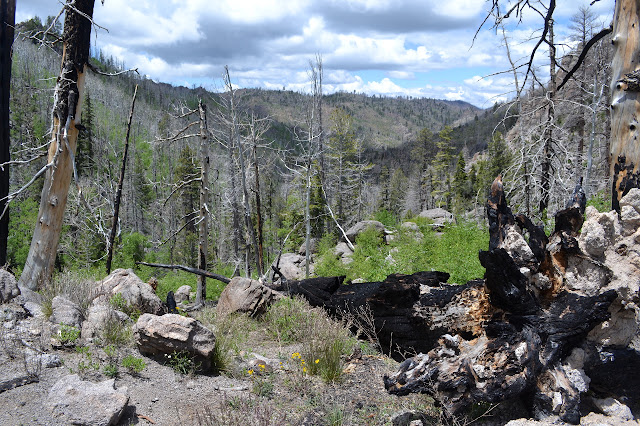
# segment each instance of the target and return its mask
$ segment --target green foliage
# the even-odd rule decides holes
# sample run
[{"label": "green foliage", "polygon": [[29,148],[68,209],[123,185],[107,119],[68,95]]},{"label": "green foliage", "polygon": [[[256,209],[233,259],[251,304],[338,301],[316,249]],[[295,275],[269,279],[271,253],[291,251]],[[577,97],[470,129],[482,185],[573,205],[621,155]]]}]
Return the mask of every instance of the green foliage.
[{"label": "green foliage", "polygon": [[386,227],[394,227],[397,225],[398,221],[394,214],[388,210],[384,209],[379,209],[381,210],[376,211],[373,216],[373,220],[379,221]]},{"label": "green foliage", "polygon": [[142,358],[136,357],[132,355],[128,355],[123,358],[121,363],[122,367],[128,370],[129,374],[133,375],[137,375],[146,368],[146,362]]},{"label": "green foliage", "polygon": [[360,233],[356,239],[355,250],[352,257],[353,261],[347,267],[347,279],[363,278],[366,281],[380,281],[393,271],[392,265],[388,264],[386,258],[389,253],[388,247],[384,244],[383,239],[378,230],[372,227]]},{"label": "green foliage", "polygon": [[150,247],[148,237],[137,232],[133,232],[131,233],[127,233],[122,236],[121,241],[117,246],[115,252],[115,263],[118,267],[130,269],[137,268],[135,262],[139,262],[145,259],[145,250]]},{"label": "green foliage", "polygon": [[611,200],[606,190],[604,189],[592,195],[587,202],[586,206],[591,206],[595,208],[602,213],[611,211]]},{"label": "green foliage", "polygon": [[318,243],[318,254],[317,259],[314,265],[314,270],[317,276],[341,276],[347,274],[347,270],[339,257],[335,253],[334,248],[336,243],[334,234],[325,234]]},{"label": "green foliage", "polygon": [[186,351],[174,351],[170,354],[165,354],[165,360],[168,365],[177,373],[184,375],[191,375],[196,373],[200,368],[200,364],[195,361],[193,355]]},{"label": "green foliage", "polygon": [[80,330],[76,327],[63,324],[60,328],[58,336],[59,341],[64,345],[74,345],[80,336]]},{"label": "green foliage", "polygon": [[107,377],[111,378],[115,378],[117,377],[119,373],[118,366],[117,364],[110,363],[103,367],[103,374]]},{"label": "green foliage", "polygon": [[267,327],[268,332],[276,339],[284,343],[290,343],[300,341],[304,336],[307,331],[309,322],[308,313],[308,304],[303,298],[290,298],[286,297],[279,300],[270,306],[264,317]]},{"label": "green foliage", "polygon": [[7,252],[9,267],[15,271],[18,277],[26,260],[30,247],[33,231],[37,218],[39,203],[33,198],[17,199],[12,202],[10,208],[9,231],[7,246]]}]

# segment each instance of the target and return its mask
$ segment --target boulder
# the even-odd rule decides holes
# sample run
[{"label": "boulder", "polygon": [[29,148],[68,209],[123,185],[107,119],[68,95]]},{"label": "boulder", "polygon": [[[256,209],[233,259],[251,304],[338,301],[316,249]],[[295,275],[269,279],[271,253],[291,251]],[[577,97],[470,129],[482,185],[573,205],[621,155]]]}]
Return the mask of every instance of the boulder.
[{"label": "boulder", "polygon": [[180,303],[189,302],[192,289],[189,285],[184,285],[180,287],[179,287],[174,294],[174,298],[176,302],[176,303]]},{"label": "boulder", "polygon": [[346,242],[339,242],[334,249],[334,252],[336,256],[340,257],[341,261],[345,264],[352,262],[352,258],[353,252],[349,247]]},{"label": "boulder", "polygon": [[78,375],[74,374],[63,377],[50,389],[47,399],[47,406],[51,410],[53,417],[67,424],[94,426],[108,426],[117,424],[128,402],[127,387],[115,389],[115,378],[97,383],[90,382],[81,380]]},{"label": "boulder", "polygon": [[0,303],[5,303],[20,295],[20,291],[18,287],[17,281],[13,275],[5,269],[0,268]]},{"label": "boulder", "polygon": [[[299,280],[305,278],[305,260],[306,262],[305,256],[294,253],[285,253],[281,255],[278,267],[283,275],[289,280]],[[312,264],[310,264],[310,274],[313,271]]]},{"label": "boulder", "polygon": [[601,399],[593,398],[592,401],[596,408],[606,415],[610,417],[614,417],[625,421],[634,419],[633,415],[629,407],[624,404],[613,398],[609,397],[610,398]]},{"label": "boulder", "polygon": [[373,220],[365,220],[357,223],[347,230],[345,233],[347,237],[351,242],[355,244],[357,236],[366,230],[370,228],[374,228],[381,235],[379,236],[384,236],[385,232],[385,227],[381,222]]},{"label": "boulder", "polygon": [[200,364],[202,369],[206,371],[211,367],[211,360],[215,347],[215,334],[194,318],[186,317],[176,314],[168,314],[160,316],[146,313],[142,315],[133,327],[134,337],[140,353],[147,355],[154,356],[186,351],[194,357],[194,361]]},{"label": "boulder", "polygon": [[271,289],[259,283],[258,281],[242,277],[234,277],[220,295],[216,309],[218,315],[227,315],[235,312],[242,313],[246,313],[254,317],[262,314],[275,299],[276,295]]},{"label": "boulder", "polygon": [[158,315],[164,312],[163,304],[159,297],[155,294],[151,285],[142,281],[131,269],[117,269],[101,281],[97,283],[96,291],[99,296],[92,302],[95,304],[108,304],[109,299],[117,294],[121,294],[127,304],[138,309],[143,313],[149,313]]},{"label": "boulder", "polygon": [[422,211],[419,215],[420,217],[432,220],[434,227],[438,228],[442,227],[447,224],[456,222],[453,214],[441,208],[435,208]]},{"label": "boulder", "polygon": [[80,329],[84,318],[81,308],[77,304],[62,296],[55,296],[52,301],[52,313],[49,319],[53,324],[62,324],[75,327]]},{"label": "boulder", "polygon": [[[310,238],[309,247],[310,245],[310,254],[313,254],[317,252],[317,239],[315,238]],[[297,253],[301,255],[301,256],[305,256],[306,254],[306,244],[307,243],[303,242],[300,247]]]},{"label": "boulder", "polygon": [[123,326],[130,318],[125,313],[118,311],[107,305],[93,305],[88,308],[86,320],[82,324],[81,337],[84,339],[90,339],[102,336],[105,330],[108,326],[119,325]]}]

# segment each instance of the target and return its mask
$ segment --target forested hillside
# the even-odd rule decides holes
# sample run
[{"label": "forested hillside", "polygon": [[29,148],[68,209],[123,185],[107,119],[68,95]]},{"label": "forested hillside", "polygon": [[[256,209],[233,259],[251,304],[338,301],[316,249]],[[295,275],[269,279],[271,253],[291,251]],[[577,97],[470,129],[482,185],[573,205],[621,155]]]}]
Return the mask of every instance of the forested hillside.
[{"label": "forested hillside", "polygon": [[[304,216],[307,181],[309,185],[313,236],[337,232],[323,207],[320,179],[324,179],[326,195],[342,227],[376,215],[398,220],[423,208],[452,203],[453,191],[432,190],[437,178],[450,188],[449,167],[462,147],[467,156],[486,146],[498,116],[465,103],[425,99],[385,98],[348,93],[321,96],[322,122],[314,123],[310,136],[308,112],[315,99],[312,94],[248,89],[233,91],[234,105],[231,109],[231,92],[217,93],[156,83],[131,71],[113,77],[100,74],[124,71],[117,58],[106,58],[99,52],[93,52],[92,62],[97,71],[89,73],[76,161],[78,177],[72,185],[57,262],[59,268],[103,268],[113,215],[114,201],[126,131],[126,122],[135,85],[139,85],[133,120],[116,245],[114,266],[133,267],[135,261],[146,260],[196,265],[201,152],[189,118],[179,116],[198,107],[199,99],[208,107],[209,193],[209,270],[222,270],[229,275],[240,270],[251,273],[254,263],[246,261],[253,255],[252,234],[260,208],[260,245],[264,247],[263,263],[272,261],[284,243],[287,249],[299,246],[304,236]],[[51,124],[52,88],[59,66],[59,52],[24,37],[25,32],[38,29],[38,19],[17,26],[23,35],[14,44],[11,109],[12,113],[12,158],[18,162],[11,170],[11,191],[21,190],[44,164],[45,148]],[[10,267],[19,272],[28,251],[42,187],[41,178],[20,193],[11,205]],[[439,176],[428,176],[420,171],[440,151],[441,170]],[[247,211],[253,212],[250,223],[242,218]],[[320,171],[321,162],[329,172]],[[465,122],[464,127],[448,127]]]},{"label": "forested hillside", "polygon": [[[480,111],[468,103],[426,99],[372,97],[356,93],[322,95],[320,62],[310,67],[309,93],[235,88],[232,69],[226,77],[224,90],[214,93],[201,88],[176,87],[151,81],[134,72],[124,72],[124,65],[116,58],[106,58],[99,50],[92,53],[95,71],[88,75],[76,161],[77,175],[72,185],[57,262],[59,268],[104,270],[131,99],[138,84],[117,234],[114,266],[133,267],[138,260],[196,266],[203,231],[208,235],[206,268],[227,274],[263,272],[282,250],[296,250],[307,236],[338,238],[337,224],[345,229],[359,220],[377,218],[390,227],[429,208],[442,207],[462,217],[484,205],[486,191],[496,175],[503,173],[507,192],[518,208],[546,221],[546,209],[537,209],[542,194],[548,194],[547,207],[557,207],[586,168],[590,174],[585,186],[592,195],[605,185],[606,130],[608,120],[604,91],[608,50],[601,43],[588,58],[580,82],[596,81],[595,87],[571,81],[554,106],[554,122],[544,121],[545,86],[521,87],[516,101]],[[14,44],[11,109],[12,113],[12,192],[24,188],[11,203],[10,267],[19,272],[28,252],[42,187],[42,179],[25,186],[42,166],[51,123],[52,87],[59,68],[59,52],[24,37],[27,31],[42,28],[37,18],[17,26],[22,35]],[[550,126],[555,130],[551,161],[543,148]],[[554,178],[543,183],[539,170],[550,167]],[[575,59],[572,55],[563,60],[567,68]],[[208,203],[201,202],[204,187]],[[205,176],[202,166],[206,163],[210,169]]]}]

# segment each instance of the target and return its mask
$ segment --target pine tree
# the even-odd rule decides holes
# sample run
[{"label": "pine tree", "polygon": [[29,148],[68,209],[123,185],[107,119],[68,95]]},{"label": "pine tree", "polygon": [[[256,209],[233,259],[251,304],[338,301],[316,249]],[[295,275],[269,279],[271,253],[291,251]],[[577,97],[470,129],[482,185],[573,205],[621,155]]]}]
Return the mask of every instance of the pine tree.
[{"label": "pine tree", "polygon": [[83,116],[83,127],[78,135],[76,158],[76,168],[79,176],[85,176],[90,175],[94,165],[93,137],[94,135],[94,113],[91,99],[89,91],[87,91],[84,107]]},{"label": "pine tree", "polygon": [[449,177],[452,159],[452,153],[451,138],[452,128],[446,125],[445,128],[439,132],[436,144],[438,151],[432,163],[433,172],[432,179],[432,197],[434,198],[435,204],[439,207],[445,206],[445,208],[449,208],[450,190],[450,182]]}]

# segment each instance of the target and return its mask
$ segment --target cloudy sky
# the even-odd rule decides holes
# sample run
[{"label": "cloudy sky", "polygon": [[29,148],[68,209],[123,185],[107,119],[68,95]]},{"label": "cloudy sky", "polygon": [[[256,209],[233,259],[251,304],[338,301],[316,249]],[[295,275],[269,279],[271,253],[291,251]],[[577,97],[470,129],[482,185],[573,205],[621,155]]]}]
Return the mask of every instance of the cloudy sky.
[{"label": "cloudy sky", "polygon": [[[489,107],[497,100],[505,100],[513,86],[509,75],[490,75],[509,68],[501,37],[487,24],[473,43],[474,34],[484,19],[490,2],[479,0],[106,0],[95,2],[94,21],[108,30],[95,29],[94,45],[105,53],[123,60],[128,68],[135,68],[152,79],[177,85],[202,86],[212,90],[220,89],[223,66],[229,65],[233,82],[238,86],[307,91],[309,61],[320,53],[324,66],[324,92],[352,91],[391,96],[398,95],[468,101],[480,107]],[[531,13],[526,15],[520,24],[507,27],[514,59],[526,58],[533,42],[527,40],[541,28],[541,18]],[[55,0],[18,0],[16,21],[20,22],[33,16],[57,15],[63,4]],[[577,12],[579,5],[589,6],[590,0],[559,0],[556,12],[556,41],[569,43],[569,18]],[[600,0],[590,7],[605,26],[611,22],[614,0]]]}]

